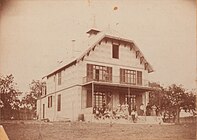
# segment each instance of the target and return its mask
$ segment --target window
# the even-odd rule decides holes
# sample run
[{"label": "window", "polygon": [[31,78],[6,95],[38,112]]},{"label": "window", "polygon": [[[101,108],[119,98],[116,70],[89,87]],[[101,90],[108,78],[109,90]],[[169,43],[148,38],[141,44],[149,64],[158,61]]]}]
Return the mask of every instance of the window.
[{"label": "window", "polygon": [[105,103],[105,93],[97,92],[95,92],[94,95],[94,107],[102,108],[104,103]]},{"label": "window", "polygon": [[45,91],[44,92],[46,96],[47,93],[47,86],[45,86]]},{"label": "window", "polygon": [[142,72],[141,71],[137,71],[137,85],[142,85]]},{"label": "window", "polygon": [[48,108],[51,108],[52,106],[52,96],[49,96],[48,99]]},{"label": "window", "polygon": [[97,65],[87,64],[87,81],[89,81],[93,80],[98,81],[111,82],[112,80],[112,68],[110,67],[103,66]]},{"label": "window", "polygon": [[57,111],[61,111],[61,94],[59,94],[58,97],[57,110]]},{"label": "window", "polygon": [[86,100],[87,98],[86,103],[86,107],[89,108],[87,107],[92,107],[92,94],[91,90],[87,90],[87,96]]},{"label": "window", "polygon": [[138,85],[142,85],[142,73],[143,72],[139,71],[124,69],[120,69],[120,83],[124,83],[136,85],[136,84]]},{"label": "window", "polygon": [[58,85],[61,85],[61,72],[59,72],[58,75]]},{"label": "window", "polygon": [[136,71],[135,70],[121,69],[120,70],[120,83],[124,83],[136,85]]},{"label": "window", "polygon": [[112,47],[112,58],[119,59],[119,45],[117,45],[113,44]]},{"label": "window", "polygon": [[42,95],[46,95],[47,93],[47,88],[45,84],[42,88],[41,96]]},{"label": "window", "polygon": [[55,74],[53,78],[54,82],[56,81],[56,77]]}]

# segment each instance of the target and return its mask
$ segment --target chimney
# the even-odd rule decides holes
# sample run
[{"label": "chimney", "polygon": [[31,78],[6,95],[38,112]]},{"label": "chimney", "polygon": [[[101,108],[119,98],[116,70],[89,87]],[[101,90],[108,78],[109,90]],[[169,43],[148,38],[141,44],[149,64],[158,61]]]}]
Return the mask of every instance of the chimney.
[{"label": "chimney", "polygon": [[75,56],[75,41],[77,41],[73,39],[72,42],[72,55],[71,53],[72,56],[70,57],[74,58]]},{"label": "chimney", "polygon": [[89,36],[89,37],[97,35],[100,31],[96,29],[90,29],[90,30],[86,32]]}]

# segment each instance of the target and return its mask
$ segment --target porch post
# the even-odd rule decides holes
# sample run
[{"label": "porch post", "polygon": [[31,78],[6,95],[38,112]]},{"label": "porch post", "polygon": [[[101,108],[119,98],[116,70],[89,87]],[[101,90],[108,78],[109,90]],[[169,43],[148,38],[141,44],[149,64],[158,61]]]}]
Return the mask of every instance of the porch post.
[{"label": "porch post", "polygon": [[40,111],[39,117],[40,122],[41,121],[42,111],[42,104],[41,100],[42,100],[40,96],[40,102],[39,100],[40,106],[40,110],[39,113]]},{"label": "porch post", "polygon": [[145,123],[146,121],[146,108],[147,104],[146,99],[146,93],[145,91],[145,97],[144,95],[145,99],[144,103],[145,101],[144,107],[145,119]]},{"label": "porch post", "polygon": [[[130,92],[130,87],[128,87],[127,102],[128,104],[128,110],[130,116],[131,114],[131,105]],[[130,101],[129,102],[129,100],[130,100]]]},{"label": "porch post", "polygon": [[146,120],[146,110],[147,112],[146,107],[149,102],[149,92],[145,92],[145,97],[144,95],[145,99],[145,122]]},{"label": "porch post", "polygon": [[[130,96],[130,88],[128,87],[128,93],[127,93],[127,98],[126,98],[127,103],[129,103],[128,98]],[[128,104],[128,105],[130,105]],[[131,107],[131,106],[130,107]]]},{"label": "porch post", "polygon": [[94,107],[94,82],[92,82],[92,107]]},{"label": "porch post", "polygon": [[94,83],[92,81],[92,94],[91,92],[92,96],[92,109],[91,122],[93,122],[93,118],[92,114],[93,116],[94,103]]}]

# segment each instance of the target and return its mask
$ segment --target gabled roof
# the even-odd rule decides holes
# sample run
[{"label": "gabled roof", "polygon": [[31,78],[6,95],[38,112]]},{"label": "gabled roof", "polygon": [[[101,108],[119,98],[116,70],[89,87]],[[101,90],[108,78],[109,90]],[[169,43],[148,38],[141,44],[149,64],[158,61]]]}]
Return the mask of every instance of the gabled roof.
[{"label": "gabled roof", "polygon": [[131,47],[132,50],[133,48],[136,52],[136,57],[140,57],[140,62],[143,62],[145,65],[145,69],[147,69],[149,73],[154,71],[152,67],[145,58],[142,52],[141,51],[134,42],[134,41],[131,40],[126,38],[127,37],[120,37],[120,35],[115,31],[110,30],[108,31],[102,31],[91,29],[86,33],[92,32],[90,31],[95,31],[98,33],[94,36],[90,37],[86,40],[81,42],[76,43],[75,46],[81,46],[79,47],[83,49],[82,51],[81,49],[82,53],[76,56],[70,60],[68,61],[58,68],[45,76],[46,77],[50,76],[60,71],[73,65],[74,65],[80,61],[84,59],[85,56],[88,56],[91,51],[95,49],[96,45],[105,38],[116,40],[123,42]]}]

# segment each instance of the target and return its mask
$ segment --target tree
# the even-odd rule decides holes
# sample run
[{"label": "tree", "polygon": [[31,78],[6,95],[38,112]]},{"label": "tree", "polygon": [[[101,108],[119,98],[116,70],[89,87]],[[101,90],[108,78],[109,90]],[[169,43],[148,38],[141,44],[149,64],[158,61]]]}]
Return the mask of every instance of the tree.
[{"label": "tree", "polygon": [[182,85],[179,85],[173,84],[170,86],[166,88],[162,87],[160,84],[156,83],[150,83],[151,87],[155,88],[155,90],[150,92],[150,105],[156,105],[160,110],[160,112],[163,112],[164,117],[164,121],[168,115],[168,117],[170,120],[172,116],[173,117],[173,121],[178,124],[179,123],[180,113],[180,112],[182,109],[186,111],[184,112],[191,112],[195,113],[195,95],[193,91],[191,91],[189,92],[184,89]]},{"label": "tree", "polygon": [[178,124],[180,123],[180,112],[183,108],[186,111],[194,111],[195,109],[195,96],[192,92],[188,92],[184,89],[182,85],[177,86],[176,84],[173,84],[167,88],[164,93],[163,102],[162,104],[165,109],[168,110],[169,114],[170,115],[168,116],[173,115],[175,123]]},{"label": "tree", "polygon": [[150,83],[150,88],[151,86],[154,90],[150,92],[149,97],[149,102],[151,106],[154,105],[155,105],[160,108],[161,106],[161,99],[163,95],[164,89],[159,83],[158,83],[152,82],[154,83]]},{"label": "tree", "polygon": [[0,78],[0,106],[1,110],[0,114],[3,119],[9,119],[14,116],[13,110],[19,109],[17,107],[18,101],[19,103],[18,97],[21,93],[16,90],[16,86],[15,88],[16,83],[14,83],[14,78],[12,74],[10,75],[8,75],[4,77],[2,75]]},{"label": "tree", "polygon": [[43,88],[45,87],[45,82],[42,82],[38,80],[33,80],[30,85],[30,90],[22,100],[22,103],[25,104],[26,109],[30,110],[35,113],[36,113],[36,105],[37,99],[41,96]]}]

